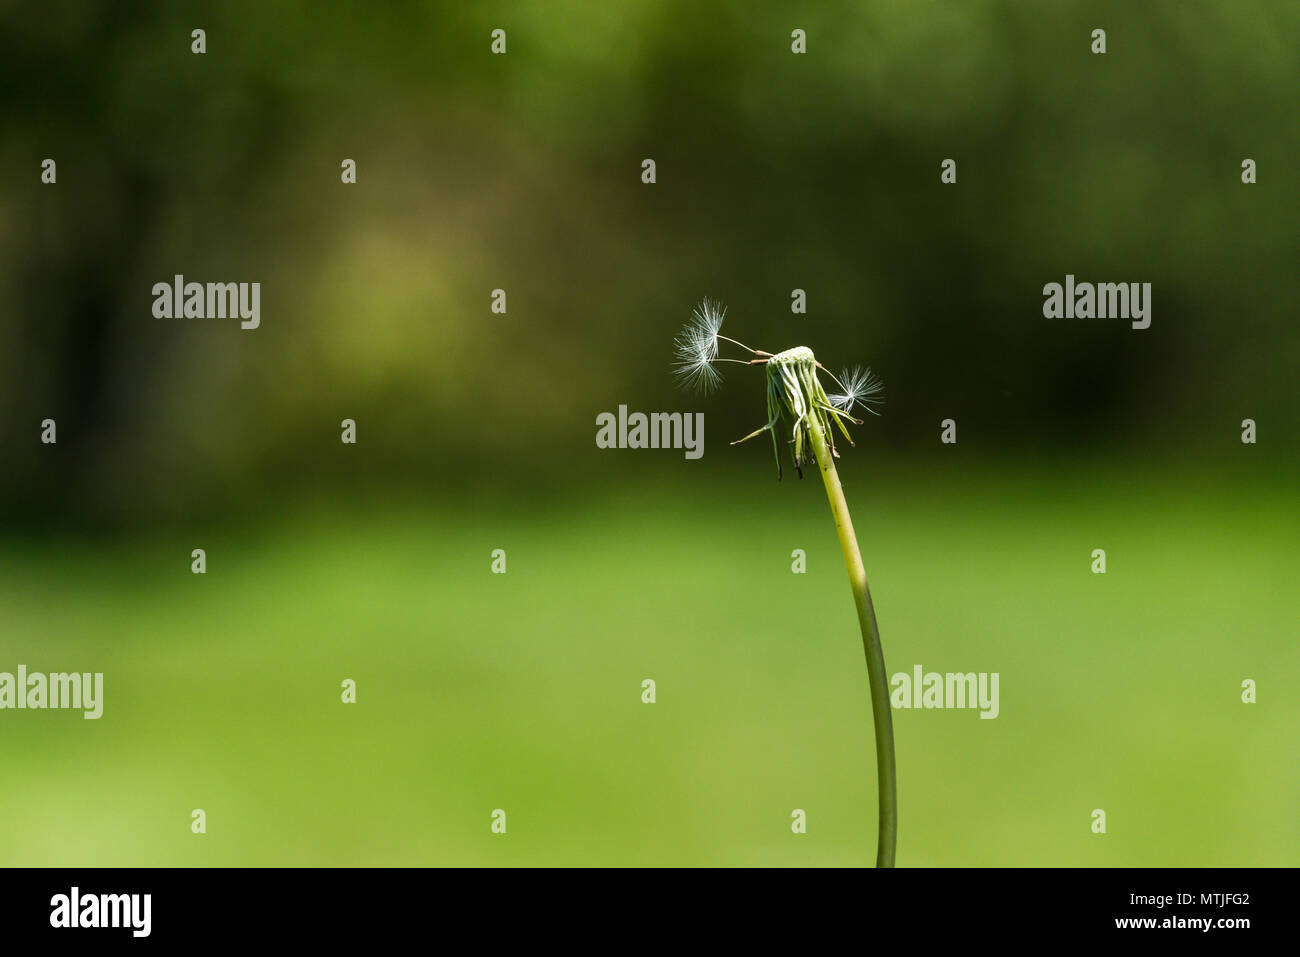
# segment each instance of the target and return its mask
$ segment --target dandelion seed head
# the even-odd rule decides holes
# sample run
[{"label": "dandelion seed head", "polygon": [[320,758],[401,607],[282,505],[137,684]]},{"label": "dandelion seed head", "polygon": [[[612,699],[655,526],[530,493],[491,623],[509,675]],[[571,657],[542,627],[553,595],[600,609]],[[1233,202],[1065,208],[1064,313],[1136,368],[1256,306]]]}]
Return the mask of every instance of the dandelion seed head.
[{"label": "dandelion seed head", "polygon": [[[881,402],[882,383],[870,370],[861,367],[843,371],[843,382],[826,370],[809,347],[797,346],[773,353],[753,348],[720,332],[725,316],[725,308],[710,299],[702,300],[674,341],[674,372],[682,385],[708,392],[723,380],[714,364],[724,362],[764,367],[767,384],[767,423],[732,444],[743,443],[765,432],[771,436],[779,477],[781,456],[778,428],[782,420],[789,422],[791,453],[798,473],[817,456],[838,456],[833,433],[837,430],[850,445],[854,444],[846,426],[863,424],[850,413],[856,404],[877,415],[868,405]],[[747,360],[720,356],[722,342],[738,347],[754,357]],[[844,393],[829,396],[817,375],[820,369],[837,382]]]},{"label": "dandelion seed head", "polygon": [[778,353],[770,357],[770,365],[775,367],[787,364],[803,364],[816,365],[815,355],[809,347],[797,346]]}]

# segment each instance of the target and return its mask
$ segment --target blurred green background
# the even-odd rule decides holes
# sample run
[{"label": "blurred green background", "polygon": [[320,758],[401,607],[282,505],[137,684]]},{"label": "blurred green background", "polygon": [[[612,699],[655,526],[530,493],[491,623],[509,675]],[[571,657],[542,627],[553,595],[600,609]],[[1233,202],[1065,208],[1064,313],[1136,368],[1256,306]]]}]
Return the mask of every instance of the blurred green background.
[{"label": "blurred green background", "polygon": [[[728,303],[728,333],[769,350],[809,344],[829,366],[867,362],[886,380],[886,414],[860,427],[840,466],[875,594],[889,671],[999,671],[1002,712],[897,711],[901,865],[1294,865],[1300,862],[1297,434],[1296,238],[1300,6],[1272,2],[751,4],[627,3],[65,5],[0,7],[0,671],[104,671],[105,715],[0,711],[0,863],[30,865],[257,864],[860,865],[874,860],[874,756],[860,639],[825,497],[816,481],[776,480],[767,442],[728,446],[763,421],[762,376],[739,367],[715,396],[679,393],[669,371],[671,337],[705,294]],[[261,281],[263,325],[153,318],[151,286],[178,272],[195,281]],[[1042,286],[1069,273],[1090,281],[1152,282],[1152,325],[1042,318]],[[705,455],[595,448],[595,416],[618,409],[705,412]],[[940,419],[958,421],[958,445],[939,444]],[[41,419],[58,420],[58,445],[40,444]],[[939,162],[957,159],[958,184],[940,185]],[[492,809],[508,811],[507,836],[489,833]],[[1091,549],[1107,549],[1107,575],[1090,574]],[[190,809],[207,811],[208,834],[190,834]],[[357,420],[357,445],[339,443],[341,419]],[[57,186],[39,182],[44,157],[58,161]],[[508,574],[490,574],[492,549],[507,550]],[[357,185],[339,183],[343,158],[357,160]],[[790,833],[791,809],[808,812],[808,834]],[[202,547],[209,573],[190,574],[190,549]],[[342,679],[357,681],[357,705],[339,703]],[[807,290],[808,314],[790,313],[792,289]],[[488,53],[496,27],[507,30],[508,54]],[[1259,703],[1240,702],[1242,679],[1258,681]],[[790,574],[792,549],[807,551],[807,575]],[[1106,809],[1108,834],[1090,833],[1092,809]],[[808,54],[790,53],[792,29],[807,31]],[[1240,183],[1245,157],[1258,162],[1258,185]],[[1258,421],[1258,445],[1239,441],[1246,417]],[[1096,27],[1107,29],[1107,54],[1088,51]],[[506,289],[508,313],[490,312],[492,289]],[[189,52],[195,27],[207,30],[207,54]],[[645,677],[658,681],[657,704],[640,703]]]}]

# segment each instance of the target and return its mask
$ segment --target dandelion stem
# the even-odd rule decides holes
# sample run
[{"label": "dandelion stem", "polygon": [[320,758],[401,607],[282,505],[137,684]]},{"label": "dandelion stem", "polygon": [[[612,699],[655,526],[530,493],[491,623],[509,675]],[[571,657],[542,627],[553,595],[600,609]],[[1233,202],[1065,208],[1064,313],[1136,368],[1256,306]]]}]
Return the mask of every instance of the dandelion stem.
[{"label": "dandelion stem", "polygon": [[808,429],[814,454],[819,465],[837,530],[853,593],[861,631],[868,673],[876,748],[878,785],[878,848],[876,867],[894,867],[897,832],[897,791],[892,718],[888,694],[888,683],[878,626],[862,560],[844,493],[824,435],[816,416],[808,416]]}]

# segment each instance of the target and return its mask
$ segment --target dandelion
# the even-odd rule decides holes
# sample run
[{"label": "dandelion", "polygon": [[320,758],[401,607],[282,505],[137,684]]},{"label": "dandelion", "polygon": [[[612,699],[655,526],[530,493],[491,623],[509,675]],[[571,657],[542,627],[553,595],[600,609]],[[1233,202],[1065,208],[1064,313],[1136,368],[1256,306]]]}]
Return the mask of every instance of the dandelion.
[{"label": "dandelion", "polygon": [[[847,426],[863,424],[851,414],[856,408],[878,415],[871,406],[882,403],[882,383],[870,370],[859,367],[834,377],[817,359],[810,348],[799,346],[775,354],[750,347],[720,334],[725,309],[707,299],[702,302],[675,342],[676,374],[685,385],[707,389],[718,386],[722,378],[713,365],[724,362],[765,367],[767,423],[732,444],[739,444],[768,431],[771,435],[780,479],[782,468],[777,431],[784,421],[789,423],[791,453],[796,471],[801,479],[804,467],[815,461],[821,472],[854,596],[866,660],[876,743],[879,812],[877,867],[894,866],[897,827],[896,778],[893,735],[887,677],[876,616],[850,514],[834,462],[839,455],[835,446],[836,430],[852,445]],[[722,357],[719,353],[723,342],[739,347],[752,355],[750,359]],[[828,395],[819,381],[818,371],[825,372],[841,391]]]}]

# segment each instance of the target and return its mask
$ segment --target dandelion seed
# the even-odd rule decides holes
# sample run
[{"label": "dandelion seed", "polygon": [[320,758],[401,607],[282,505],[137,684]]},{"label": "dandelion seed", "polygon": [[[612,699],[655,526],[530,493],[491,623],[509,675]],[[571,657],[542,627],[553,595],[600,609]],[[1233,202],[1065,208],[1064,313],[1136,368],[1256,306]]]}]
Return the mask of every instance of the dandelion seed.
[{"label": "dandelion seed", "polygon": [[706,298],[696,308],[691,319],[683,328],[674,342],[674,372],[683,386],[701,392],[711,391],[721,383],[722,377],[712,364],[718,360],[718,338],[725,316],[725,308]]},{"label": "dandelion seed", "polygon": [[843,369],[837,381],[844,392],[828,396],[831,403],[843,411],[850,412],[855,405],[859,405],[866,411],[876,415],[880,414],[869,406],[883,403],[883,383],[878,376],[868,368],[859,366],[852,369]]}]

